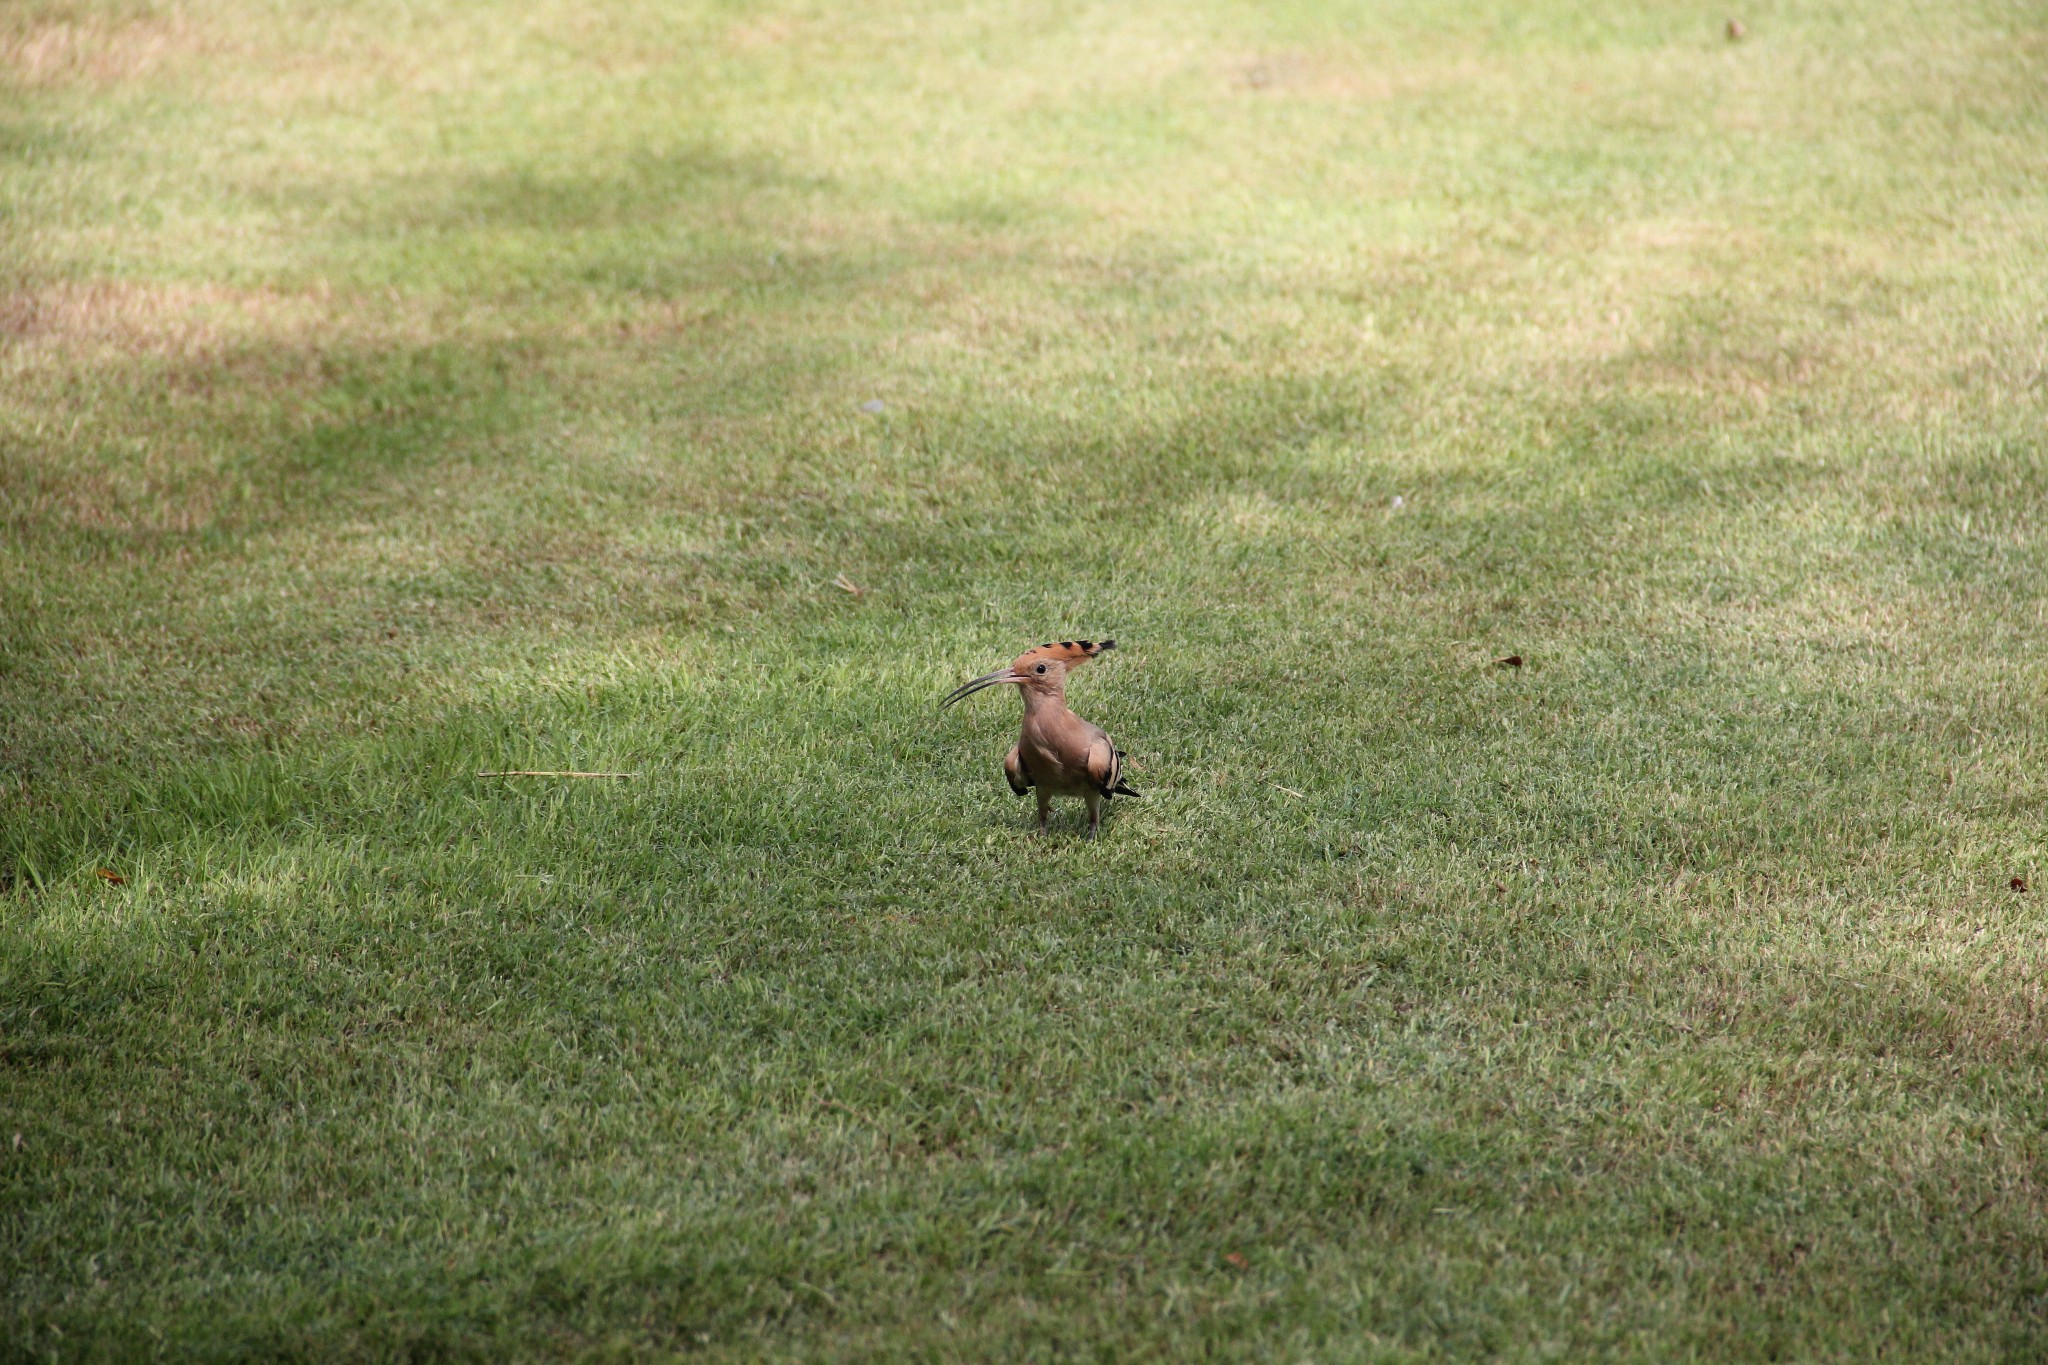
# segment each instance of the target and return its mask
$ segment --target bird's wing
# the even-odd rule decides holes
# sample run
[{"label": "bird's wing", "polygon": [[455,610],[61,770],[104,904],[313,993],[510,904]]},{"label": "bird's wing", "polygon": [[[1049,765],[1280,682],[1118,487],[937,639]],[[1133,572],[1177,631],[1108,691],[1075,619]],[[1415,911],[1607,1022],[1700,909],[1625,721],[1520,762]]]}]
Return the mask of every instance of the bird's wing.
[{"label": "bird's wing", "polygon": [[1086,770],[1091,782],[1104,796],[1125,795],[1134,796],[1139,795],[1122,783],[1122,755],[1108,738],[1099,731],[1086,752]]},{"label": "bird's wing", "polygon": [[1031,777],[1023,762],[1020,746],[1013,746],[1003,761],[1004,774],[1013,793],[1019,796],[1024,795],[1032,786]]}]

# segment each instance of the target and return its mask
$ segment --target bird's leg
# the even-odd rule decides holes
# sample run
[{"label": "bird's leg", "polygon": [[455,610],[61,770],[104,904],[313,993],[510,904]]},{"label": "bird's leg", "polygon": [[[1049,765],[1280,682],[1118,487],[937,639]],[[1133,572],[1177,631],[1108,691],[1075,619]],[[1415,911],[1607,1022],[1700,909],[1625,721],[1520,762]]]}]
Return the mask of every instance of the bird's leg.
[{"label": "bird's leg", "polygon": [[1037,803],[1037,832],[1042,837],[1047,834],[1051,802],[1048,794],[1041,788],[1036,791]]},{"label": "bird's leg", "polygon": [[1098,837],[1100,819],[1101,797],[1092,790],[1085,794],[1088,818],[1087,833],[1086,837],[1092,840]]}]

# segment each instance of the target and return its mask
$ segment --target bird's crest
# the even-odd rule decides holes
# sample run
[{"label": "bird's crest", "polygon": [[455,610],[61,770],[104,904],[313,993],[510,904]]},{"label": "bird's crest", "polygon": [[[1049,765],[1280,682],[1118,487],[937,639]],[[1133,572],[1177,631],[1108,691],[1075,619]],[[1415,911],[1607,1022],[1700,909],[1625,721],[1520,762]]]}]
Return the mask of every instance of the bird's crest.
[{"label": "bird's crest", "polygon": [[1043,644],[1019,656],[1010,667],[1016,672],[1021,673],[1040,661],[1059,661],[1072,668],[1116,647],[1115,639],[1098,640],[1071,640]]}]

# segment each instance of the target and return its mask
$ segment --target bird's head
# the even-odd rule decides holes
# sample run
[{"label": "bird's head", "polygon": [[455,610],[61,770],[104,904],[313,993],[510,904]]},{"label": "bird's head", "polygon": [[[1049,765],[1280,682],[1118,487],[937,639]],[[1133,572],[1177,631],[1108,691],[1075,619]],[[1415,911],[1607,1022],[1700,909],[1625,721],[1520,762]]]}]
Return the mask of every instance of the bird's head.
[{"label": "bird's head", "polygon": [[947,696],[941,703],[941,709],[982,689],[1003,684],[1015,684],[1029,692],[1060,694],[1068,671],[1115,647],[1113,638],[1100,641],[1073,640],[1044,644],[1022,654],[1008,666],[970,681]]}]

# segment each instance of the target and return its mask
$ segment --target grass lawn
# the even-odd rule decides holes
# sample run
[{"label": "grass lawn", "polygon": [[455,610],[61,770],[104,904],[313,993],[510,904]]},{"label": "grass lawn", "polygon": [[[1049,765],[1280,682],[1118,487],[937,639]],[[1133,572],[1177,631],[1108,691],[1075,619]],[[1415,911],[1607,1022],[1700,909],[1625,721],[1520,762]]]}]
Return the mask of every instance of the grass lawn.
[{"label": "grass lawn", "polygon": [[[0,1360],[458,1359],[2042,1360],[2048,1345],[2048,14],[2034,1],[1760,0],[1729,13],[1687,4],[1106,0],[462,5],[441,0],[17,0],[0,7]],[[1071,699],[1128,750],[1134,787],[1090,845],[1070,803],[1045,841],[1000,778],[1018,707],[1007,690],[937,714],[944,692],[1042,640],[1115,635],[1123,647],[1076,676]],[[522,768],[626,770],[624,781],[476,777]]]}]

